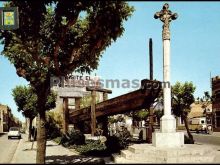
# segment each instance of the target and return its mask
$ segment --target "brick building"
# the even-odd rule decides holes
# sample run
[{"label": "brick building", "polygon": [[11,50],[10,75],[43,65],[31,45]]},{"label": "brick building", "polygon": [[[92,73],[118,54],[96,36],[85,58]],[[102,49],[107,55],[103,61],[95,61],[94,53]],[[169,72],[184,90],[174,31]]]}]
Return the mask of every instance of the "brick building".
[{"label": "brick building", "polygon": [[10,118],[11,114],[11,110],[8,106],[4,105],[1,105],[0,103],[0,133],[8,131],[8,130],[10,126],[10,121],[11,123]]},{"label": "brick building", "polygon": [[220,131],[220,76],[215,76],[217,77],[212,78],[212,95],[213,99],[212,106],[214,116],[213,125],[214,127],[214,131]]},{"label": "brick building", "polygon": [[20,122],[18,118],[14,117],[12,113],[10,108],[6,105],[4,105],[0,104],[0,133],[5,132],[7,132],[8,131],[10,127],[14,126],[18,126],[18,127],[20,126]]}]

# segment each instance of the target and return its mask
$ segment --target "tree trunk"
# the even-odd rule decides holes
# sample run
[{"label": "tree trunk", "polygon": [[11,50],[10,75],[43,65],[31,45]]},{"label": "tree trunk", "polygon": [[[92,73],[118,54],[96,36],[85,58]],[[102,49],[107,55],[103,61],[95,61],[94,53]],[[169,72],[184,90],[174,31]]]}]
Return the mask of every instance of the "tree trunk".
[{"label": "tree trunk", "polygon": [[29,128],[28,141],[31,141],[31,137],[32,129],[32,124],[33,118],[29,118]]},{"label": "tree trunk", "polygon": [[45,124],[46,126],[46,104],[48,96],[50,92],[50,81],[45,81],[45,82],[36,87],[35,86],[37,97],[37,109],[38,113],[37,130],[37,146],[36,163],[39,164],[45,164],[46,150],[46,140],[47,140]]},{"label": "tree trunk", "polygon": [[188,125],[188,121],[186,116],[182,116],[184,121],[187,132],[189,138],[194,142],[193,136],[192,135],[189,129]]},{"label": "tree trunk", "polygon": [[46,130],[45,126],[46,122],[46,116],[45,111],[43,111],[39,113],[38,119],[37,136],[37,148],[36,163],[39,164],[43,164],[45,163],[46,149]]}]

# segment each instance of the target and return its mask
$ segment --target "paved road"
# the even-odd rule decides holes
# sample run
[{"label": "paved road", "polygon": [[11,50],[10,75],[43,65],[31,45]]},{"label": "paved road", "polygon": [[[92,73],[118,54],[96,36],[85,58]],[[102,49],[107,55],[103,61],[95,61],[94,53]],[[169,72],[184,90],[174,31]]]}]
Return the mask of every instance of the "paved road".
[{"label": "paved road", "polygon": [[209,144],[219,146],[220,148],[220,138],[219,133],[214,133],[210,135],[211,134],[203,134],[199,133],[199,134],[194,133],[192,134],[193,136],[195,141],[196,141]]},{"label": "paved road", "polygon": [[7,133],[6,133],[2,135],[0,135],[0,163],[10,163],[13,157],[19,142],[19,139],[12,139],[8,140]]},{"label": "paved road", "polygon": [[214,153],[216,154],[215,159],[213,163],[220,163],[220,132],[214,132],[214,133],[210,135],[211,134],[204,134],[200,133],[198,134],[194,133],[192,134],[196,143],[203,144],[207,144],[213,147],[213,148],[216,152]]}]

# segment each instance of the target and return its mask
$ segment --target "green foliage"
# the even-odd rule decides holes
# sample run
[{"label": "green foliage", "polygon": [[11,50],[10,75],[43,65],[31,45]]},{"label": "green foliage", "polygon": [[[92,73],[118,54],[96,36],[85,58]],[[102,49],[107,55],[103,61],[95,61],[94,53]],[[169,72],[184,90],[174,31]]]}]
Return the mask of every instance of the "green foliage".
[{"label": "green foliage", "polygon": [[116,116],[112,116],[108,117],[108,122],[112,124],[114,123],[121,122],[125,122],[125,120],[123,116],[122,115],[118,115]]},{"label": "green foliage", "polygon": [[60,143],[64,146],[78,145],[82,145],[85,144],[85,135],[78,130],[72,129],[70,133],[68,133],[65,135],[63,135]]},{"label": "green foliage", "polygon": [[149,115],[149,111],[145,109],[142,109],[140,110],[132,112],[135,114],[133,114],[133,118],[138,121],[145,120],[146,120],[146,119]]},{"label": "green foliage", "polygon": [[[11,63],[15,66],[17,74],[27,80],[35,90],[34,90],[37,95],[37,111],[40,112],[41,120],[44,115],[47,107],[45,107],[46,101],[50,92],[50,80],[51,76],[65,76],[73,72],[88,73],[95,69],[97,69],[100,58],[107,47],[109,47],[118,37],[122,36],[124,30],[123,26],[123,22],[129,18],[134,10],[134,8],[129,6],[127,2],[121,1],[82,1],[48,0],[41,0],[37,1],[10,1],[8,6],[12,7],[17,6],[19,9],[19,29],[15,30],[5,30],[0,32],[0,38],[1,42],[4,46],[3,50],[1,54],[8,58]],[[38,149],[39,152],[37,160],[43,163],[42,161],[45,154],[45,140],[40,131],[39,133],[41,145]],[[79,17],[84,13],[85,17]]]},{"label": "green foliage", "polygon": [[172,110],[174,115],[180,117],[184,120],[185,126],[189,137],[191,141],[195,141],[193,139],[192,133],[191,135],[188,125],[187,117],[189,112],[190,112],[190,106],[195,100],[194,95],[193,95],[195,91],[196,87],[194,86],[192,82],[186,82],[182,84],[179,82],[177,82],[172,88],[171,90],[172,94]]},{"label": "green foliage", "polygon": [[213,102],[213,99],[207,90],[206,92],[205,90],[203,97],[201,98],[197,98],[201,100],[199,101],[201,105],[201,106],[204,110],[203,114],[206,114],[207,108],[211,103],[212,100]]},{"label": "green foliage", "polygon": [[112,136],[107,137],[107,139],[105,143],[106,146],[108,151],[112,153],[118,152],[123,149],[127,148],[127,147],[129,144],[130,138],[131,140],[131,135],[129,131],[125,128],[123,130],[117,133]]},{"label": "green foliage", "polygon": [[[36,106],[37,102],[37,96],[34,92],[33,88],[30,86],[24,86],[18,85],[20,86],[16,86],[12,91],[12,95],[14,98],[14,100],[18,108],[19,113],[21,111],[24,116],[28,118],[33,118],[37,116],[37,110]],[[46,104],[46,109],[49,110],[55,107],[56,96],[57,95],[53,92],[52,91],[48,97]]]},{"label": "green foliage", "polygon": [[14,100],[18,108],[19,113],[21,111],[24,116],[28,118],[32,118],[32,119],[37,115],[36,104],[37,98],[35,94],[33,93],[33,89],[29,86],[16,86],[12,91],[12,95],[14,98]]},{"label": "green foliage", "polygon": [[[91,97],[91,95],[87,95],[81,98],[80,107],[83,108],[90,106],[91,106],[92,95]],[[96,103],[99,103],[100,102],[99,98],[96,97]]]},{"label": "green foliage", "polygon": [[60,76],[68,74],[74,71],[83,72],[89,72],[97,68],[99,60],[104,50],[114,42],[118,37],[122,36],[124,30],[123,26],[123,22],[129,18],[134,10],[134,8],[129,6],[127,2],[119,1],[113,1],[109,2],[105,1],[83,1],[44,0],[32,2],[26,1],[13,1],[9,2],[9,6],[17,6],[19,9],[19,29],[11,31],[1,31],[0,39],[4,45],[3,55],[7,57],[15,65],[18,75],[23,77],[33,85],[38,86],[47,81],[49,76],[53,75]]},{"label": "green foliage", "polygon": [[116,120],[113,116],[109,116],[111,117],[108,117],[108,121],[110,124],[117,123],[117,118]]},{"label": "green foliage", "polygon": [[174,114],[175,115],[181,117],[179,116],[183,116],[186,117],[190,111],[190,106],[195,100],[194,95],[193,95],[195,91],[196,87],[194,86],[192,82],[186,82],[182,84],[179,82],[178,82],[173,86],[172,87],[172,110]]},{"label": "green foliage", "polygon": [[48,112],[47,115],[46,126],[45,124],[47,137],[49,139],[53,139],[59,137],[63,136],[62,135],[61,130],[61,126],[62,120],[61,115],[56,114],[58,113],[52,112]]},{"label": "green foliage", "polygon": [[104,143],[100,143],[102,142],[99,140],[86,140],[86,144],[84,145],[78,145],[74,147],[75,150],[80,153],[84,155],[96,156],[99,155],[99,156],[103,154],[101,153],[106,151],[106,147]]}]

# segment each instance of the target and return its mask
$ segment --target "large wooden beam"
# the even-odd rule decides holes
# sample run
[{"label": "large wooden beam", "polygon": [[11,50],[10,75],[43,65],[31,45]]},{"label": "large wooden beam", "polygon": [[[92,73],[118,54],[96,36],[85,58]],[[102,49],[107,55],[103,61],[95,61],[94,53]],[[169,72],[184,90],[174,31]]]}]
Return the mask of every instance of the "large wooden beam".
[{"label": "large wooden beam", "polygon": [[[100,103],[96,104],[96,117],[98,118],[104,116],[108,116],[117,114],[122,113],[133,110],[137,110],[148,107],[158,95],[161,89],[161,87],[160,82],[156,81],[144,80],[142,81],[142,85],[143,87],[143,83],[146,87],[147,88],[140,89],[120,96],[104,101]],[[83,120],[90,120],[91,114],[91,108],[90,106],[70,113],[70,118],[71,122],[76,123]],[[159,88],[155,88],[155,83],[159,83]],[[152,86],[151,88],[149,87]]]},{"label": "large wooden beam", "polygon": [[86,87],[86,90],[89,91],[95,91],[99,92],[110,93],[111,95],[112,91],[112,90],[102,88],[92,87]]}]

